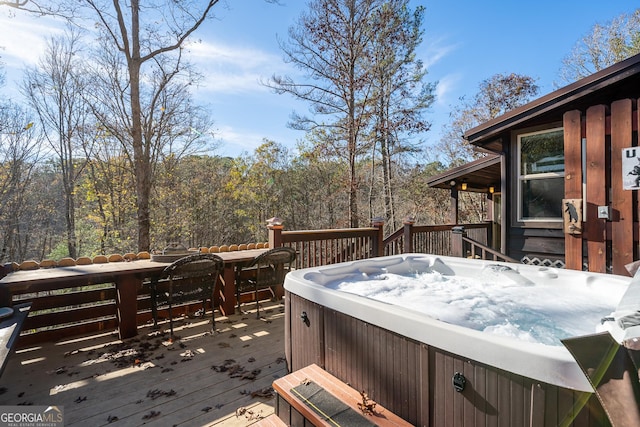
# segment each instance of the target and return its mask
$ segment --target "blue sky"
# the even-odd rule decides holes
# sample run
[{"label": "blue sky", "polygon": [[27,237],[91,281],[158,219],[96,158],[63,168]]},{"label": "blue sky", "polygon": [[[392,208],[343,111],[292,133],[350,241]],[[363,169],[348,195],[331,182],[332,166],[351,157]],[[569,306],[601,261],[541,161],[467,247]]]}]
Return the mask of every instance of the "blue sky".
[{"label": "blue sky", "polygon": [[[627,0],[591,1],[564,0],[525,2],[516,0],[486,1],[470,0],[446,1],[411,1],[412,6],[422,5],[426,7],[424,40],[418,54],[427,66],[429,81],[438,81],[437,100],[426,116],[432,123],[432,130],[421,137],[428,147],[437,142],[452,109],[458,105],[461,96],[473,97],[481,81],[497,73],[520,73],[536,78],[542,95],[554,90],[562,59],[594,24],[607,22],[623,13],[631,13],[638,6]],[[275,73],[295,75],[296,71],[283,62],[276,36],[286,38],[288,29],[306,8],[307,0],[281,0],[282,5],[269,4],[261,0],[224,0],[215,7],[216,18],[206,23],[195,36],[202,41],[191,49],[192,59],[207,77],[197,92],[197,99],[211,107],[218,144],[216,154],[236,156],[253,151],[265,137],[292,148],[303,133],[286,127],[291,111],[307,112],[307,106],[286,95],[275,95],[257,82]],[[0,57],[7,72],[7,82],[0,92],[17,97],[13,89],[22,77],[21,71],[25,65],[33,65],[44,50],[47,37],[60,29],[57,24],[48,19],[36,19],[19,13],[10,19],[0,7]]]}]

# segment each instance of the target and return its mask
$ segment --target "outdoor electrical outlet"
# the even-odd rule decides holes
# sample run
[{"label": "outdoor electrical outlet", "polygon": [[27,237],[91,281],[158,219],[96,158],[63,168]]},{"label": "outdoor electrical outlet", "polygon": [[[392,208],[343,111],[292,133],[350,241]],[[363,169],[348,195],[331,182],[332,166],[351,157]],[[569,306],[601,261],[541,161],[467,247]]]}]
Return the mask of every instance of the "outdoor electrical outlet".
[{"label": "outdoor electrical outlet", "polygon": [[598,218],[603,219],[610,220],[610,207],[608,206],[598,206],[597,210],[598,212]]}]

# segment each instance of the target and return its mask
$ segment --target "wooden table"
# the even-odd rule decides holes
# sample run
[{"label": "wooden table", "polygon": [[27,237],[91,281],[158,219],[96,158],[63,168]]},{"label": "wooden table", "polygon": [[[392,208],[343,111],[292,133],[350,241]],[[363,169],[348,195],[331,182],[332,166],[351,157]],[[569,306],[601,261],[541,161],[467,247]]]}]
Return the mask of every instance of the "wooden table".
[{"label": "wooden table", "polygon": [[[15,290],[25,290],[34,285],[72,281],[78,284],[78,286],[103,283],[115,283],[117,314],[120,338],[129,338],[137,335],[137,289],[144,279],[160,274],[169,263],[160,262],[149,260],[138,260],[129,262],[115,262],[67,267],[59,267],[47,269],[23,270],[10,273],[0,280],[0,287],[8,288],[10,294]],[[254,249],[250,250],[216,253],[224,260],[224,270],[221,278],[219,310],[225,315],[233,313],[235,308],[235,266],[239,263],[247,262],[269,249]]]}]

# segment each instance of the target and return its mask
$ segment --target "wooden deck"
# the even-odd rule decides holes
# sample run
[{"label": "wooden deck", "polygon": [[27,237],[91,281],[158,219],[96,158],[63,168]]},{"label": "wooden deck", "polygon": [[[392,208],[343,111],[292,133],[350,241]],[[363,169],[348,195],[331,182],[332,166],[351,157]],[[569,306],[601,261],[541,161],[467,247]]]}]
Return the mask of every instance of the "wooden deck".
[{"label": "wooden deck", "polygon": [[137,337],[123,341],[117,339],[117,333],[108,333],[18,350],[11,358],[0,381],[0,405],[56,405],[64,407],[65,426],[135,426],[140,425],[165,426],[247,426],[275,412],[272,381],[287,374],[284,358],[284,305],[265,301],[261,309],[262,319],[256,319],[253,302],[244,307],[253,310],[246,315],[216,316],[217,334],[209,334],[210,319],[187,319],[176,323],[175,335],[182,338],[170,345],[168,332],[163,334],[150,328],[141,328]]}]

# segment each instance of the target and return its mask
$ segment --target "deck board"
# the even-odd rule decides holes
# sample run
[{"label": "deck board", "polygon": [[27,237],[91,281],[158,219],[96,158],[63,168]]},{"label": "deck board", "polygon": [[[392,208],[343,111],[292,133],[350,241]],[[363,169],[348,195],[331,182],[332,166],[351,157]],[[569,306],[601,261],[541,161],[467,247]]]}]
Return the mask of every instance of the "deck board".
[{"label": "deck board", "polygon": [[[287,374],[284,359],[284,309],[281,304],[265,302],[261,311],[263,319],[255,319],[255,312],[227,317],[216,316],[217,334],[207,334],[210,323],[199,319],[186,319],[175,333],[181,338],[170,347],[167,334],[162,336],[148,328],[141,328],[137,337],[123,341],[118,340],[116,333],[46,344],[39,347],[18,350],[9,361],[0,382],[0,405],[30,404],[64,406],[65,425],[126,426],[132,425],[227,426],[246,426],[273,414],[274,399],[259,392],[270,388],[272,381]],[[219,372],[224,365],[231,367],[238,364],[247,374],[256,369],[255,379],[229,376],[230,370]],[[254,309],[254,305],[250,304],[245,308]]]}]

